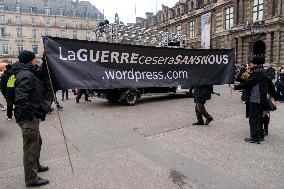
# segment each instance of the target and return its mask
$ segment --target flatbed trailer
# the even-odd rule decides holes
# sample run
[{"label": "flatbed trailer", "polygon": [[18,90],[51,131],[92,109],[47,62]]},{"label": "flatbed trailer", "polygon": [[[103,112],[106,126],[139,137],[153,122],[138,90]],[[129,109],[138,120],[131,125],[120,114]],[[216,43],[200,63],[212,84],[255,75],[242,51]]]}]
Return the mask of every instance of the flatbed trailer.
[{"label": "flatbed trailer", "polygon": [[178,87],[156,87],[136,88],[126,88],[106,89],[99,89],[93,90],[96,92],[96,96],[100,98],[104,98],[108,100],[110,102],[117,102],[122,103],[129,106],[134,106],[139,100],[142,96],[144,94],[157,94],[157,93],[161,94],[165,93],[172,94],[184,94],[189,97],[193,97],[190,89],[184,89],[180,86],[176,86]]}]

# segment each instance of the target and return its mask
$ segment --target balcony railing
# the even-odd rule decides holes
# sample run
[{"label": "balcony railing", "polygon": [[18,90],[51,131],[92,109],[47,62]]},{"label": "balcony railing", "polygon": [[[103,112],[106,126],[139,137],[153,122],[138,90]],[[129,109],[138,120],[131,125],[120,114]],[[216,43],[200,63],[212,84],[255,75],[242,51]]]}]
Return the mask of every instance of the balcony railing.
[{"label": "balcony railing", "polygon": [[[19,52],[17,51],[0,51],[0,57],[3,58],[17,58],[19,54]],[[37,57],[41,57],[41,56],[43,52],[38,51],[38,54],[36,54]]]}]

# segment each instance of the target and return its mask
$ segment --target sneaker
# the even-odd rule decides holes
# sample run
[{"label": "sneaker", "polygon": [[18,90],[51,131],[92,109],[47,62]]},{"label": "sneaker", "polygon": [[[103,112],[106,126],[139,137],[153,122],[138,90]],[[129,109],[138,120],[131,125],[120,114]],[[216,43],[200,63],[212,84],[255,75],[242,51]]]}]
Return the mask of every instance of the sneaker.
[{"label": "sneaker", "polygon": [[204,124],[204,125],[208,125],[212,120],[213,122],[213,118],[208,118],[210,119],[207,119],[205,123]]},{"label": "sneaker", "polygon": [[2,111],[6,111],[6,108],[5,107],[1,107],[0,110]]},{"label": "sneaker", "polygon": [[8,118],[7,116],[7,120],[10,121],[12,120],[12,118]]}]

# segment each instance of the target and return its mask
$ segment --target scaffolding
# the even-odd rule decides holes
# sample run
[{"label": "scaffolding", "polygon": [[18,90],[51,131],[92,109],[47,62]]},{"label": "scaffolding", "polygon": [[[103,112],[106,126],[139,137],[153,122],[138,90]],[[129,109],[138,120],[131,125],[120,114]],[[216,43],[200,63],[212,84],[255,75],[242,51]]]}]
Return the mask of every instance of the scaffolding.
[{"label": "scaffolding", "polygon": [[146,46],[165,47],[190,48],[186,42],[186,36],[167,32],[168,31],[159,31],[152,27],[147,28],[143,28],[134,24],[132,25],[110,24],[106,21],[100,23],[99,26],[91,31],[93,40],[96,41],[125,44],[138,45]]}]

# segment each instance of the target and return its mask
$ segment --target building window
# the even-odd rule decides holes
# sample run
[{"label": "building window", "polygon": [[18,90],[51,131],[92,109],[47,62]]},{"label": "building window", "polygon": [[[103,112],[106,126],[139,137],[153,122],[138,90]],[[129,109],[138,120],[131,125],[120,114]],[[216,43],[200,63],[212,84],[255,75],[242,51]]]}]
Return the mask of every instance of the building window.
[{"label": "building window", "polygon": [[181,35],[181,25],[178,25],[176,29],[176,33],[177,35]]},{"label": "building window", "polygon": [[50,36],[50,29],[46,29],[45,32],[45,36]]},{"label": "building window", "polygon": [[45,21],[46,26],[50,26],[51,24],[51,20],[48,18],[46,18]]},{"label": "building window", "polygon": [[21,24],[21,17],[20,16],[16,16],[16,24]]},{"label": "building window", "polygon": [[36,7],[32,6],[34,7],[31,7],[31,14],[36,14]]},{"label": "building window", "polygon": [[60,30],[60,34],[61,38],[65,38],[65,31],[64,30]]},{"label": "building window", "polygon": [[204,5],[204,0],[197,0],[197,6],[198,8],[202,8]]},{"label": "building window", "polygon": [[73,39],[77,39],[77,31],[73,31]]},{"label": "building window", "polygon": [[74,10],[73,9],[72,14],[75,18],[76,16],[76,11]]},{"label": "building window", "polygon": [[89,28],[89,22],[87,21],[85,21],[85,27],[88,28]]},{"label": "building window", "polygon": [[0,36],[6,36],[6,31],[5,27],[0,27]]},{"label": "building window", "polygon": [[37,36],[37,29],[32,29],[32,37],[34,40]]},{"label": "building window", "polygon": [[225,26],[226,30],[231,30],[231,29],[233,25],[233,7],[230,7],[226,9],[226,17]]},{"label": "building window", "polygon": [[5,15],[0,15],[0,22],[5,22]]},{"label": "building window", "polygon": [[16,6],[16,13],[21,13],[21,7],[20,6]]},{"label": "building window", "polygon": [[86,40],[90,41],[92,38],[91,39],[91,34],[92,33],[88,32],[86,34]]},{"label": "building window", "polygon": [[36,18],[32,17],[34,18],[31,18],[31,23],[32,25],[36,25]]},{"label": "building window", "polygon": [[59,15],[62,16],[64,15],[64,12],[62,7],[60,7],[59,10]]},{"label": "building window", "polygon": [[189,36],[192,40],[195,36],[195,28],[194,21],[190,21],[189,26]]},{"label": "building window", "polygon": [[10,54],[9,53],[9,51],[8,44],[1,44],[1,54],[6,55]]},{"label": "building window", "polygon": [[0,5],[0,11],[4,11],[5,6],[4,5],[2,2]]},{"label": "building window", "polygon": [[253,0],[253,22],[255,22],[263,20],[263,0]]},{"label": "building window", "polygon": [[32,45],[32,51],[34,54],[38,54],[38,45]]},{"label": "building window", "polygon": [[74,19],[72,22],[72,27],[75,28],[76,28],[76,21]]},{"label": "building window", "polygon": [[22,29],[20,28],[16,28],[17,37],[22,37]]},{"label": "building window", "polygon": [[23,45],[24,44],[19,44],[17,45],[18,49],[18,53],[22,52],[24,48]]},{"label": "building window", "polygon": [[59,22],[60,26],[60,27],[64,27],[64,19],[60,19],[60,24]]},{"label": "building window", "polygon": [[50,8],[45,8],[45,15],[50,15]]}]

